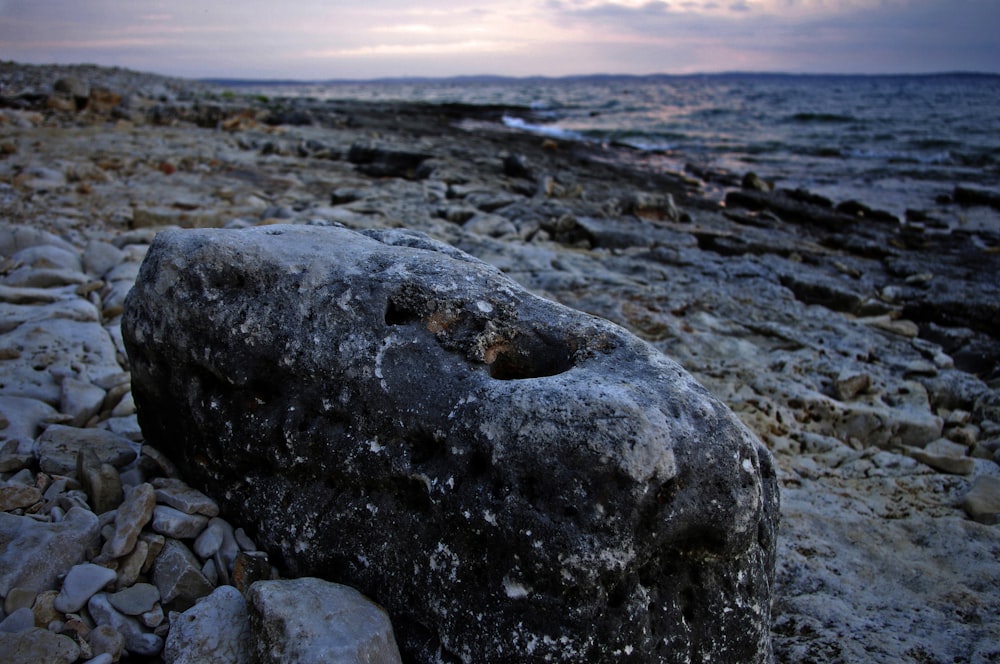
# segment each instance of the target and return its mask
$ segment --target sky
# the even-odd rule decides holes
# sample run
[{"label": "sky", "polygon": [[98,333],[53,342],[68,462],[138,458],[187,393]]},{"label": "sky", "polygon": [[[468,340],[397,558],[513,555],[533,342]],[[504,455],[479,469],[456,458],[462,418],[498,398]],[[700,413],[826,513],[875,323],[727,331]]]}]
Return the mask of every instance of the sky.
[{"label": "sky", "polygon": [[239,3],[193,0],[0,0],[0,59],[31,63],[94,63],[194,78],[364,79],[396,76],[537,75],[688,73],[731,71],[770,71],[816,73],[920,73],[963,70],[1000,73],[1000,0],[507,0],[503,2],[424,0],[243,0]]}]

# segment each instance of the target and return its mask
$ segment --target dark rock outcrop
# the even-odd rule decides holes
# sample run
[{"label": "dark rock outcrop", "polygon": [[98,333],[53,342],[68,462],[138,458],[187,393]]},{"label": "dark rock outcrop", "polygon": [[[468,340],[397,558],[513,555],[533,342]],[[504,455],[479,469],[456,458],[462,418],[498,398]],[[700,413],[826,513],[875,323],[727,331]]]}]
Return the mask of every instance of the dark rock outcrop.
[{"label": "dark rock outcrop", "polygon": [[770,608],[778,502],[776,478],[769,454],[735,417],[676,364],[617,326],[531,295],[494,268],[420,234],[391,230],[357,233],[339,228],[272,226],[240,231],[167,231],[157,235],[126,304],[122,327],[133,370],[133,390],[146,440],[171,456],[192,484],[215,498],[232,520],[246,526],[284,572],[349,583],[388,608],[404,658],[420,662],[770,661]]}]

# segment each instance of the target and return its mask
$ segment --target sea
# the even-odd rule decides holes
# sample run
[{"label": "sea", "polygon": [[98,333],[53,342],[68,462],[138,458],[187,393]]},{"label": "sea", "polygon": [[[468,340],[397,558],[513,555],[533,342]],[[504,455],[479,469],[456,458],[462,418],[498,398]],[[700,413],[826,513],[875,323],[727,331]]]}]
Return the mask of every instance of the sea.
[{"label": "sea", "polygon": [[636,77],[608,76],[515,79],[486,77],[451,79],[403,79],[362,82],[287,83],[255,86],[255,93],[283,96],[302,96],[321,100],[410,101],[510,106],[502,121],[509,129],[560,139],[631,147],[636,155],[675,170],[722,171],[741,176],[750,170],[781,188],[803,188],[838,202],[853,199],[904,218],[907,210],[918,210],[953,228],[985,228],[1000,231],[1000,211],[987,207],[962,207],[946,204],[957,185],[1000,192],[1000,74],[957,74],[871,76],[839,75],[728,74]]}]

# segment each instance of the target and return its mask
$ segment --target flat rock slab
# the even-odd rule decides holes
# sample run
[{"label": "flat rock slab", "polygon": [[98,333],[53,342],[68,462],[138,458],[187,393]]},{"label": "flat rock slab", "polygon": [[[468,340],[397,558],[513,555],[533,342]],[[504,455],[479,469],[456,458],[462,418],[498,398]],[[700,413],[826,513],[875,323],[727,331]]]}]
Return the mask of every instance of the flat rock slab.
[{"label": "flat rock slab", "polygon": [[127,304],[121,327],[133,370],[133,392],[146,440],[172,457],[191,484],[213,498],[291,576],[317,576],[352,585],[388,608],[403,655],[413,661],[598,661],[616,654],[637,661],[769,661],[769,622],[778,500],[776,478],[769,454],[728,409],[661,353],[613,324],[533,296],[493,267],[417,233],[393,230],[359,233],[332,227],[270,226],[244,230],[165,231],[155,238]]}]

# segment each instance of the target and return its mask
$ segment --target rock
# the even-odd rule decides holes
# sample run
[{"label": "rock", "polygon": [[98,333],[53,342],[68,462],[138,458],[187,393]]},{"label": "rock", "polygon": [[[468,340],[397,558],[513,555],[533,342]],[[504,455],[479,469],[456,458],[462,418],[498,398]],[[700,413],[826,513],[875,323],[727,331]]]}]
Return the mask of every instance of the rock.
[{"label": "rock", "polygon": [[198,514],[213,517],[217,516],[219,512],[217,504],[210,498],[203,493],[192,488],[179,479],[166,477],[153,478],[151,482],[155,490],[157,501],[190,515]]},{"label": "rock", "polygon": [[769,454],[735,418],[678,366],[618,327],[530,295],[495,269],[419,234],[392,230],[358,234],[341,228],[274,226],[237,231],[164,231],[153,242],[121,322],[132,366],[133,392],[148,441],[172,457],[194,486],[207,493],[292,575],[329,573],[388,606],[403,652],[416,661],[431,661],[439,649],[467,661],[507,661],[527,657],[586,662],[627,645],[641,660],[669,656],[750,661],[769,660],[768,611],[778,492]]},{"label": "rock", "polygon": [[12,612],[0,621],[0,633],[14,633],[26,631],[35,627],[34,620],[34,615],[32,611],[29,607],[22,607]]},{"label": "rock", "polygon": [[3,609],[8,615],[20,608],[31,608],[37,597],[37,593],[29,589],[21,588],[12,588],[4,600]]},{"label": "rock", "polygon": [[171,629],[162,654],[165,664],[200,664],[204,662],[223,664],[244,664],[250,661],[249,632],[249,620],[246,601],[241,593],[231,586],[221,586],[183,613],[171,616]]},{"label": "rock", "polygon": [[100,463],[108,463],[120,469],[135,459],[138,451],[130,441],[110,432],[98,429],[54,425],[47,428],[37,440],[37,453],[41,470],[50,474],[76,477],[78,455],[84,448],[93,451]]},{"label": "rock", "polygon": [[741,181],[741,187],[744,189],[762,192],[769,192],[773,189],[773,185],[766,182],[754,172],[750,171],[745,173]]},{"label": "rock", "polygon": [[12,588],[23,588],[38,592],[56,588],[58,577],[83,560],[87,550],[97,545],[99,540],[98,519],[93,513],[79,507],[73,507],[65,515],[62,521],[56,523],[40,522],[25,516],[0,513],[0,596],[6,597]]},{"label": "rock", "polygon": [[[114,627],[109,624],[105,624],[97,626],[88,633],[86,638],[92,653],[96,657],[106,655],[110,656],[112,662],[116,662],[121,658],[125,645],[124,637]],[[90,664],[94,664],[92,659]]]},{"label": "rock", "polygon": [[61,382],[60,411],[71,417],[71,424],[75,427],[82,427],[95,415],[99,412],[104,401],[106,394],[104,390],[88,381],[66,376]]},{"label": "rock", "polygon": [[70,664],[76,661],[80,655],[80,648],[71,638],[53,633],[45,629],[35,628],[28,631],[15,633],[0,633],[0,652],[4,653],[5,660],[11,664],[33,664],[43,662],[47,664]]},{"label": "rock", "polygon": [[270,663],[341,662],[345,664],[393,664],[401,661],[389,618],[383,609],[352,588],[314,578],[302,578],[294,580],[261,581],[251,585],[247,598],[252,638],[250,645],[253,661]]},{"label": "rock", "polygon": [[78,453],[77,464],[77,476],[82,488],[86,493],[93,511],[99,515],[117,508],[122,501],[123,497],[122,483],[117,469],[111,463],[101,463],[100,459],[94,449],[89,447],[81,447]]},{"label": "rock", "polygon": [[503,158],[503,170],[505,175],[512,177],[533,180],[534,176],[528,160],[526,156],[522,154],[509,154]]},{"label": "rock", "polygon": [[871,382],[871,376],[865,373],[848,372],[844,371],[838,376],[834,383],[834,390],[836,398],[841,401],[848,401],[853,399],[870,388]]},{"label": "rock", "polygon": [[112,269],[124,261],[125,253],[119,248],[110,243],[96,240],[88,243],[82,254],[82,267],[88,274],[99,278],[103,277]]},{"label": "rock", "polygon": [[103,551],[113,558],[119,558],[129,553],[134,549],[138,537],[143,528],[151,519],[155,505],[155,495],[153,487],[147,483],[142,483],[128,491],[122,504],[118,507],[115,519],[115,529],[112,538],[107,541]]},{"label": "rock", "polygon": [[156,558],[152,570],[152,579],[159,590],[162,602],[166,605],[172,605],[176,609],[185,610],[194,604],[195,600],[211,593],[213,588],[201,571],[201,565],[195,556],[179,540],[167,539],[161,552]]},{"label": "rock", "polygon": [[136,543],[131,553],[118,560],[116,589],[120,590],[130,586],[136,583],[149,555],[149,544],[140,538]]},{"label": "rock", "polygon": [[132,586],[108,595],[108,600],[115,609],[126,615],[137,616],[153,610],[154,606],[160,599],[160,594],[157,586],[147,583],[138,583]]},{"label": "rock", "polygon": [[50,404],[34,399],[0,395],[0,419],[8,423],[0,431],[0,442],[14,441],[18,443],[18,450],[27,451],[39,433],[43,422],[49,421],[59,413]]},{"label": "rock", "polygon": [[976,478],[972,487],[963,500],[962,506],[968,515],[977,522],[991,525],[1000,524],[1000,478],[986,475],[981,475]]},{"label": "rock", "polygon": [[208,517],[196,514],[187,514],[171,507],[164,505],[158,505],[153,509],[152,526],[153,530],[166,536],[178,539],[187,539],[197,537],[205,527],[208,521]]},{"label": "rock", "polygon": [[348,161],[357,165],[358,171],[374,177],[399,177],[409,179],[416,179],[421,176],[426,177],[420,168],[421,164],[433,156],[429,154],[379,146],[367,143],[356,143],[351,146],[347,156]]},{"label": "rock", "polygon": [[0,486],[0,512],[7,512],[19,509],[27,508],[41,501],[42,497],[41,493],[37,488],[33,487],[13,485]]},{"label": "rock", "polygon": [[90,563],[76,565],[70,569],[63,583],[62,588],[54,603],[54,608],[63,613],[75,613],[85,606],[91,597],[116,579],[116,574],[115,570]]},{"label": "rock", "polygon": [[131,654],[149,657],[158,655],[163,647],[163,638],[145,630],[137,619],[122,614],[113,607],[105,593],[98,593],[91,598],[88,603],[88,611],[98,625],[110,625],[123,636],[124,646]]}]

